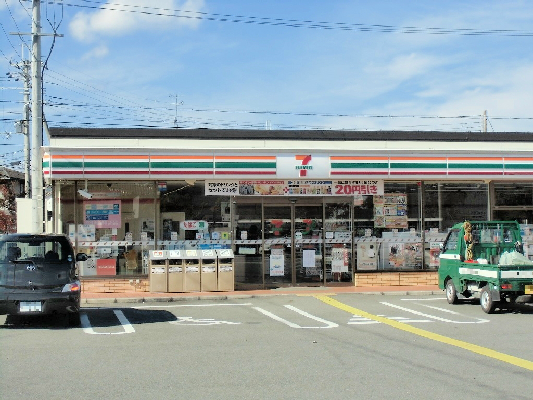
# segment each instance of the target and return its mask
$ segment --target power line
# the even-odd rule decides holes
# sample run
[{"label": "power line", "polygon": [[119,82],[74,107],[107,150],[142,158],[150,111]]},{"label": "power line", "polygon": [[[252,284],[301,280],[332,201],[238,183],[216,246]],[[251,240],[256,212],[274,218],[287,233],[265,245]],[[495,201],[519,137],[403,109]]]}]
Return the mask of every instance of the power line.
[{"label": "power line", "polygon": [[[321,22],[279,18],[244,16],[228,14],[215,14],[196,11],[107,3],[85,0],[81,0],[86,3],[98,4],[95,6],[61,3],[66,6],[125,12],[134,12],[150,15],[180,18],[189,18],[212,21],[317,29],[330,29],[389,33],[393,32],[410,33],[478,35],[533,36],[531,31],[493,29],[481,31],[471,28],[455,29],[435,28],[401,27],[388,25],[351,24],[336,22]],[[94,112],[90,116],[74,115],[60,115],[61,119],[65,117],[76,119],[85,119],[92,118],[96,122],[83,122],[83,124],[93,126],[117,126],[128,120],[127,115],[135,115],[133,122],[139,122],[135,127],[173,127],[167,123],[173,119],[168,112],[173,110],[168,107],[154,108],[99,89],[85,83],[47,69],[49,82],[102,104],[81,103],[73,100],[61,99],[63,104],[54,101],[61,98],[49,96],[50,102],[45,104],[49,107],[76,110],[91,108]],[[234,110],[199,108],[181,108],[181,111],[196,114],[208,113],[311,117],[326,117],[364,119],[394,119],[399,120],[408,118],[457,121],[478,119],[479,115],[440,116],[436,115],[368,115],[364,114],[356,115],[341,113],[307,112],[264,110]],[[181,120],[192,126],[203,126],[254,127],[263,128],[263,124],[245,121],[224,121],[208,118],[182,116]],[[511,120],[533,120],[533,117],[491,117],[492,119]],[[300,129],[302,125],[286,125],[278,123],[275,125],[289,129]],[[430,125],[417,124],[415,125],[400,125],[404,127],[421,127]],[[76,122],[64,121],[59,123],[71,124]],[[139,120],[139,114],[147,116]],[[132,103],[138,104],[138,107],[131,107]],[[315,129],[329,129],[322,126]],[[55,23],[52,27],[55,33]],[[73,90],[72,86],[80,90]],[[54,1],[47,4],[56,4]],[[49,122],[54,122],[49,118]]]},{"label": "power line", "polygon": [[[3,22],[2,24],[1,22],[0,25],[2,27],[2,31],[3,31],[7,38],[8,43],[9,43],[15,52],[18,58],[20,58],[20,54],[19,53],[11,41],[10,41],[8,33],[5,31]],[[5,59],[9,62],[11,62],[11,60],[6,56],[4,52],[0,50]]]},{"label": "power line", "polygon": [[89,3],[97,5],[86,5],[67,3],[62,3],[66,6],[91,9],[115,11],[157,16],[223,22],[247,24],[251,25],[272,26],[296,28],[332,30],[363,32],[444,35],[477,36],[487,36],[491,35],[521,37],[533,37],[533,31],[510,29],[451,28],[433,27],[399,26],[392,25],[319,21],[292,19],[238,15],[231,14],[209,13],[198,11],[154,7],[111,3],[104,3],[88,0],[81,0],[85,3]]}]

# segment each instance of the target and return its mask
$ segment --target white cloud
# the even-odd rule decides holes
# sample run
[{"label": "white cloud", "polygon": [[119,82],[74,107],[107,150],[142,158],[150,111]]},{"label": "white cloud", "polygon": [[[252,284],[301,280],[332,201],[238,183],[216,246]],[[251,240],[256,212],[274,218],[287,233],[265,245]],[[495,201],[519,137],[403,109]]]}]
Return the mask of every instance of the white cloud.
[{"label": "white cloud", "polygon": [[100,46],[95,47],[88,52],[86,53],[82,56],[82,60],[86,61],[88,60],[105,57],[109,52],[109,50],[107,46],[103,45],[98,45]]},{"label": "white cloud", "polygon": [[112,1],[101,9],[93,13],[80,12],[75,15],[69,25],[69,29],[75,38],[81,41],[91,41],[100,36],[120,36],[143,30],[158,30],[179,27],[195,28],[200,23],[201,19],[197,19],[197,13],[204,8],[204,0],[186,0],[182,2],[175,0],[159,0],[156,7],[152,0],[121,0],[119,1]]},{"label": "white cloud", "polygon": [[[529,72],[533,69],[533,64],[513,65],[502,63],[484,71],[480,70],[475,79],[467,75],[456,76],[456,72],[438,73],[427,86],[427,90],[408,96],[367,108],[363,113],[371,115],[424,116],[442,117],[425,119],[419,118],[355,118],[352,122],[354,127],[365,127],[371,129],[395,129],[399,128],[426,129],[430,126],[442,130],[481,130],[481,116],[486,109],[490,122],[489,131],[530,131],[531,122],[522,118],[530,116],[530,106],[533,102],[533,77]],[[446,117],[462,116],[470,116],[463,119],[447,118]],[[337,122],[347,124],[350,120],[344,119]],[[424,100],[420,102],[416,96]],[[520,118],[514,121],[513,117]]]},{"label": "white cloud", "polygon": [[444,59],[439,59],[435,57],[412,53],[408,55],[402,55],[394,58],[385,68],[385,75],[389,78],[395,81],[402,81],[410,79],[416,76],[419,76],[425,74],[432,69],[444,63]]},{"label": "white cloud", "polygon": [[17,0],[5,0],[2,2],[0,2],[0,10],[2,10],[4,9],[12,6],[16,4],[14,3],[18,3]]}]

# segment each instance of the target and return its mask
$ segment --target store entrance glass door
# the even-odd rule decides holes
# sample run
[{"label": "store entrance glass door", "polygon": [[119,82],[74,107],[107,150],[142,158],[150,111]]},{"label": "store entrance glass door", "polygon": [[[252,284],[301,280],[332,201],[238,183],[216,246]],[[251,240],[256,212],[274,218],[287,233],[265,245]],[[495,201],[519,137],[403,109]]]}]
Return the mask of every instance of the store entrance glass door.
[{"label": "store entrance glass door", "polygon": [[292,266],[293,254],[292,238],[293,226],[292,222],[294,209],[292,205],[285,204],[283,205],[264,205],[264,225],[263,229],[264,235],[264,282],[265,286],[276,286],[280,284],[288,285],[293,283],[293,270]]},{"label": "store entrance glass door", "polygon": [[295,284],[301,284],[312,285],[313,283],[322,284],[324,279],[324,268],[323,245],[322,230],[323,222],[323,208],[322,204],[316,204],[304,205],[294,204],[294,238]]},{"label": "store entrance glass door", "polygon": [[348,284],[353,281],[351,203],[347,201],[329,203],[320,198],[305,198],[275,199],[271,204],[263,204],[263,225],[264,245],[263,274],[265,287],[296,285],[309,286]]}]

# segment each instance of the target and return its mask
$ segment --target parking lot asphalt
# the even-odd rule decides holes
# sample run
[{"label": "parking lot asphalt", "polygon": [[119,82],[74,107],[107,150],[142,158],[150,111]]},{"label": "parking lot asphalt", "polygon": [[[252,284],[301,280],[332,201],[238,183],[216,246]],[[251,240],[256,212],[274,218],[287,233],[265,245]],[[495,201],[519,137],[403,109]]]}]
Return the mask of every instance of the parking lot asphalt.
[{"label": "parking lot asphalt", "polygon": [[81,304],[126,303],[167,302],[194,300],[218,300],[234,298],[238,299],[265,296],[298,295],[329,295],[353,293],[384,295],[422,295],[443,294],[443,291],[436,285],[421,285],[419,286],[387,286],[357,287],[353,286],[347,287],[289,287],[261,290],[245,290],[225,292],[198,292],[176,293],[157,293],[138,291],[131,291],[119,293],[98,293],[82,292]]}]

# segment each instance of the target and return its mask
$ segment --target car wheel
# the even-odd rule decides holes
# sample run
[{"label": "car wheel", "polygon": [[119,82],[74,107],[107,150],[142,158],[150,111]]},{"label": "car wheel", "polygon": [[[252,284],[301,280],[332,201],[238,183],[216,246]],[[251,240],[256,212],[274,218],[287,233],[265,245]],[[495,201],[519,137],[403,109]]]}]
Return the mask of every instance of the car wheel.
[{"label": "car wheel", "polygon": [[488,286],[484,286],[481,290],[480,295],[480,304],[482,309],[485,313],[489,314],[493,313],[498,303],[498,302],[494,301],[490,290]]},{"label": "car wheel", "polygon": [[446,293],[446,298],[449,304],[457,304],[458,302],[458,298],[456,288],[451,278],[446,281],[446,285],[445,289]]}]

